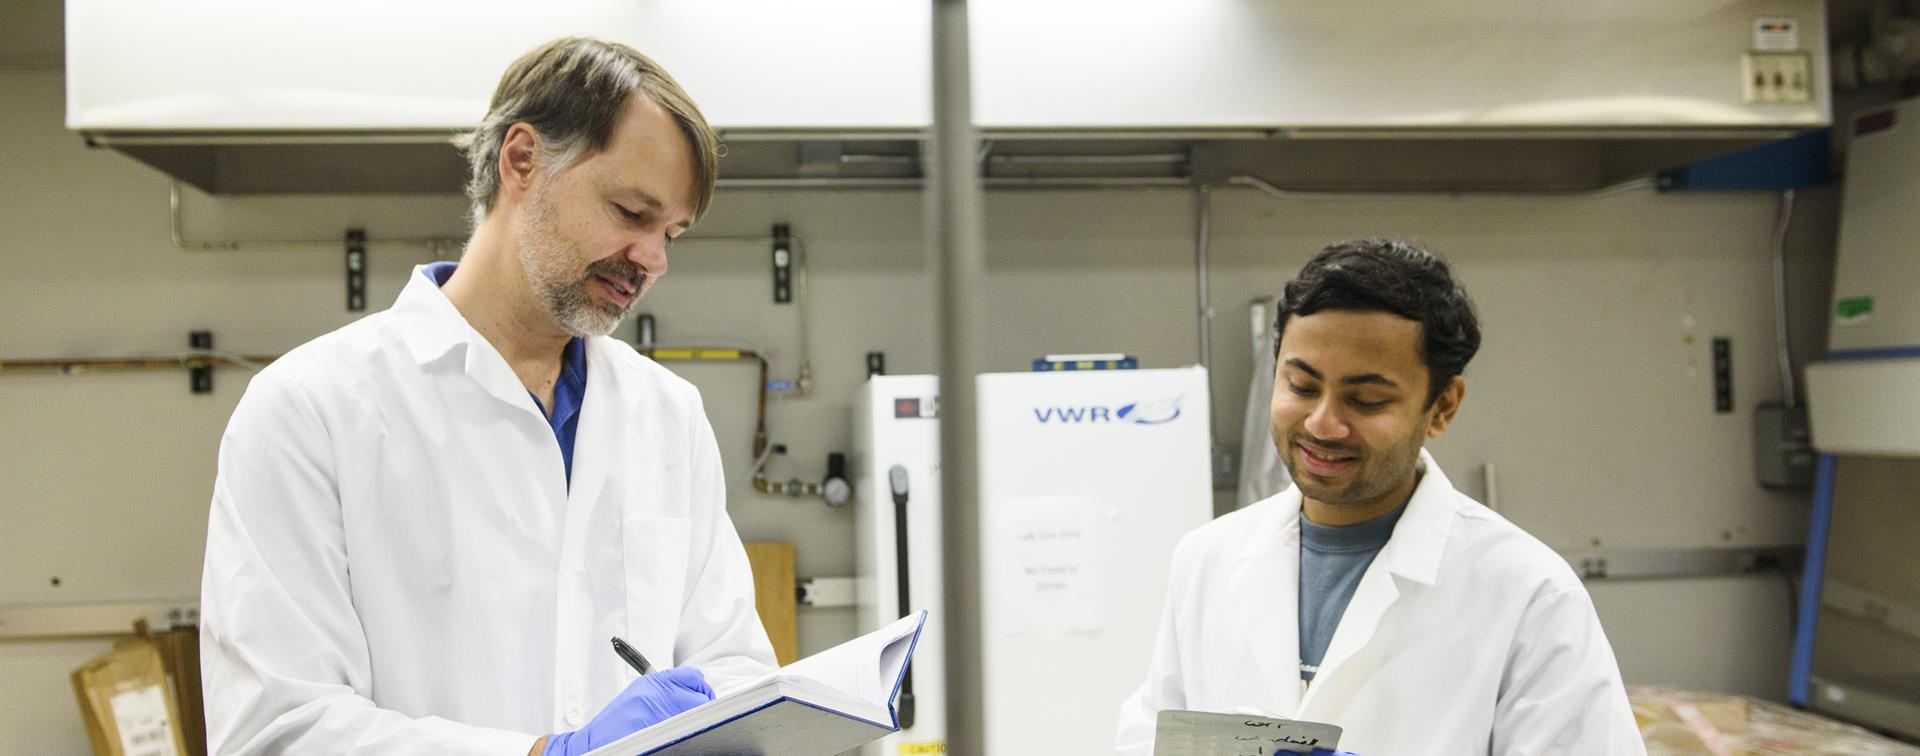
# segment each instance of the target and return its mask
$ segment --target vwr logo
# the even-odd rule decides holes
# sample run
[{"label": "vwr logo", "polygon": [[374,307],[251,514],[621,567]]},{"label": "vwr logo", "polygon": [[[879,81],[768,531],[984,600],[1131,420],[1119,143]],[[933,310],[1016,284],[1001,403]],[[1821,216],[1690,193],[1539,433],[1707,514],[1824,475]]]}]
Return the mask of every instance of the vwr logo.
[{"label": "vwr logo", "polygon": [[1097,405],[1042,407],[1033,407],[1033,413],[1039,424],[1071,424],[1114,423],[1140,425],[1158,425],[1171,422],[1180,416],[1182,396],[1168,399],[1130,403],[1115,407]]}]

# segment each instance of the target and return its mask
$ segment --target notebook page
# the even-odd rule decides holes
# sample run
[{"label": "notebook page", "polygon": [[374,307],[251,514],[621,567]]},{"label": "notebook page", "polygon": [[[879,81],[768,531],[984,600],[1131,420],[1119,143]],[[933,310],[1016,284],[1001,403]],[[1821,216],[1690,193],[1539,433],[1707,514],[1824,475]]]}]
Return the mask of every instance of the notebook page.
[{"label": "notebook page", "polygon": [[912,638],[926,616],[923,610],[900,619],[878,630],[795,662],[781,669],[778,676],[808,678],[841,691],[860,700],[883,706],[891,696]]}]

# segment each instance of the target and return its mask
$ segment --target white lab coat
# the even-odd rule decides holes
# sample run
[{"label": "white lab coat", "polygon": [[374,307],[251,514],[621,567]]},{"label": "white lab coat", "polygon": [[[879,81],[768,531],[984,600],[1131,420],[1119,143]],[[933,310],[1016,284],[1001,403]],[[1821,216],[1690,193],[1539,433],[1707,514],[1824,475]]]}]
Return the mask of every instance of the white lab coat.
[{"label": "white lab coat", "polygon": [[1173,555],[1166,607],[1145,683],[1123,704],[1117,746],[1123,754],[1145,755],[1151,748],[1157,711],[1168,709],[1215,711],[1254,710],[1343,726],[1341,748],[1369,756],[1414,756],[1420,754],[1644,754],[1614,657],[1584,587],[1562,557],[1503,518],[1458,492],[1423,450],[1425,473],[1388,542],[1367,569],[1335,632],[1313,684],[1303,694],[1298,669],[1299,524],[1301,496],[1297,486],[1188,533]]},{"label": "white lab coat", "polygon": [[580,727],[635,676],[607,645],[614,634],[626,638],[657,666],[699,666],[717,689],[767,671],[775,657],[755,610],[750,570],[739,538],[726,512],[720,458],[698,394],[691,385],[610,337],[586,340],[588,379],[578,422],[570,490],[551,426],[500,354],[470,326],[433,283],[416,271],[393,307],[303,345],[256,375],[233,415],[220,447],[202,588],[202,660],[210,748],[218,754],[525,754],[538,736]]}]

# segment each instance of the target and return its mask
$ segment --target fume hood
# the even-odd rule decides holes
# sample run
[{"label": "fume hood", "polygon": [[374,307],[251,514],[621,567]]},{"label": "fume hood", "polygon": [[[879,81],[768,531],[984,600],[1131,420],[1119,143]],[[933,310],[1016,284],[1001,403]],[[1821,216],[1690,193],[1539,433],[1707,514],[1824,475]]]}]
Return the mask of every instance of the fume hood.
[{"label": "fume hood", "polygon": [[[1712,2],[1519,0],[1440,4],[1387,0],[1195,0],[1191,2],[972,0],[973,117],[990,145],[985,174],[997,181],[1103,177],[1177,183],[1197,173],[1263,174],[1290,188],[1419,187],[1587,189],[1829,123],[1825,6],[1816,0],[1716,0]],[[896,0],[629,2],[570,0],[530,8],[501,0],[287,2],[71,0],[67,3],[68,125],[95,144],[118,150],[214,193],[455,191],[465,171],[448,138],[479,121],[500,72],[520,53],[557,35],[586,34],[633,45],[661,62],[694,95],[729,146],[722,177],[734,182],[812,180],[913,182],[931,112],[930,5]],[[1364,155],[1393,169],[1355,175],[1354,159]]]}]

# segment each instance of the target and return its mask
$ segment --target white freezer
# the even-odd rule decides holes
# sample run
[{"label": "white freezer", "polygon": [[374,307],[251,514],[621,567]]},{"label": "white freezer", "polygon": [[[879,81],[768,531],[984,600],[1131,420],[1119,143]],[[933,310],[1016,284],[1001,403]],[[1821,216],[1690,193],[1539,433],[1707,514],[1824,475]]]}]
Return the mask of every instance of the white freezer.
[{"label": "white freezer", "polygon": [[[907,756],[946,753],[943,568],[938,423],[936,416],[938,377],[925,375],[871,377],[855,401],[853,471],[857,561],[857,607],[861,632],[881,627],[913,609],[930,611],[910,666],[912,722],[906,724],[907,704],[901,701],[902,730],[862,747],[864,756]],[[907,607],[901,608],[899,549],[895,546],[904,532],[906,543]],[[905,474],[905,503],[896,502],[889,479],[895,465]],[[906,528],[900,529],[897,514],[905,511]]]},{"label": "white freezer", "polygon": [[1165,595],[1170,555],[1179,538],[1211,518],[1207,377],[1203,368],[992,374],[977,378],[985,754],[1110,754],[1120,704],[1143,680]]}]

